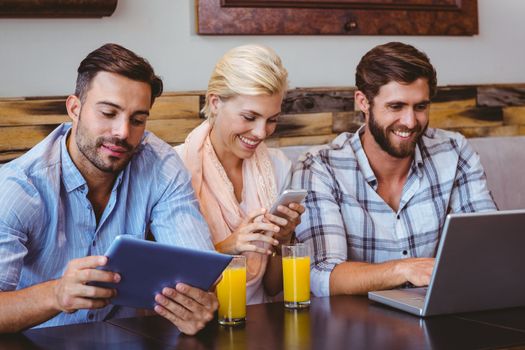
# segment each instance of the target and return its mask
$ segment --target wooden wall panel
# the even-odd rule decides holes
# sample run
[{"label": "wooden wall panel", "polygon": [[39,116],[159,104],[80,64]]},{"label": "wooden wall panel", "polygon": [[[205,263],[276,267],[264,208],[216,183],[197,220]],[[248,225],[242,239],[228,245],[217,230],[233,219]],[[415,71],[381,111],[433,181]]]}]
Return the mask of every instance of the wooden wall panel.
[{"label": "wooden wall panel", "polygon": [[463,134],[466,138],[475,137],[491,137],[514,136],[518,136],[520,133],[520,125],[500,125],[502,126],[488,127],[455,127],[448,129],[450,130],[459,132]]},{"label": "wooden wall panel", "polygon": [[149,119],[153,120],[172,119],[199,118],[199,95],[188,96],[186,95],[163,95],[156,99],[152,108]]},{"label": "wooden wall panel", "polygon": [[[525,135],[525,84],[510,85],[454,86],[439,87],[430,109],[430,126],[457,131],[468,137],[480,137]],[[277,130],[268,141],[268,145],[279,146],[308,145],[322,144],[330,141],[338,134],[345,131],[354,132],[364,123],[361,113],[354,110],[354,88],[324,88],[292,89],[283,102],[282,113]],[[68,120],[64,104],[65,97],[56,97],[8,99],[0,99],[0,162],[4,162],[18,157],[41,140],[60,123]],[[152,109],[147,128],[172,145],[182,143],[189,132],[204,120],[199,112],[202,107],[204,99],[204,91],[177,93],[167,93],[157,99]]]},{"label": "wooden wall panel", "polygon": [[282,106],[282,112],[286,114],[299,113],[333,112],[350,111],[354,111],[354,88],[301,88],[288,91]]},{"label": "wooden wall panel", "polygon": [[430,127],[441,128],[447,129],[457,127],[465,127],[498,126],[503,125],[503,115],[501,109],[488,107],[484,107],[480,108],[458,109],[436,109],[430,112]]},{"label": "wooden wall panel", "polygon": [[295,136],[309,136],[323,134],[328,134],[332,132],[332,113],[313,113],[309,114],[304,114],[284,115],[279,118],[279,122],[274,135],[278,137]]},{"label": "wooden wall panel", "polygon": [[38,126],[20,126],[4,127],[0,128],[0,152],[26,151],[35,145],[48,135],[56,126],[54,125],[42,125]]},{"label": "wooden wall panel", "polygon": [[188,133],[200,124],[203,120],[195,118],[181,118],[177,119],[152,120],[147,122],[147,130],[151,131],[159,137],[168,143],[173,144],[171,145],[182,143],[184,142]]},{"label": "wooden wall panel", "polygon": [[332,131],[335,133],[339,133],[347,131],[355,132],[360,126],[364,124],[364,117],[360,111],[353,111],[351,112],[341,112],[333,113],[333,120]]},{"label": "wooden wall panel", "polygon": [[338,134],[323,134],[325,135],[303,136],[287,137],[283,137],[275,138],[273,137],[267,140],[268,146],[273,147],[297,146],[312,145],[318,145],[327,143],[332,141]]},{"label": "wooden wall panel", "polygon": [[518,106],[525,105],[525,84],[518,84],[514,85],[508,85],[482,86],[478,88],[478,106],[483,107],[495,107]]},{"label": "wooden wall panel", "polygon": [[507,107],[503,108],[503,119],[505,124],[514,124],[525,125],[525,106],[520,106],[522,107]]},{"label": "wooden wall panel", "polygon": [[6,126],[23,125],[56,125],[69,120],[65,106],[65,97],[57,98],[37,100],[25,99],[12,99],[0,100],[0,127]]}]

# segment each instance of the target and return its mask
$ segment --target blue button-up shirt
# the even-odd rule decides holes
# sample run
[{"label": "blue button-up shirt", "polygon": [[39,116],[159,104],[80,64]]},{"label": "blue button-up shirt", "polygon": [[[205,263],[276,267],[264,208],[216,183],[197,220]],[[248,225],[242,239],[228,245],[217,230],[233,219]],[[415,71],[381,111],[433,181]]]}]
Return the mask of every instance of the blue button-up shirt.
[{"label": "blue button-up shirt", "polygon": [[308,245],[312,256],[311,285],[313,293],[319,296],[329,295],[329,277],[335,266],[348,260],[375,263],[412,257],[434,257],[447,213],[487,211],[497,210],[489,191],[480,159],[462,135],[444,130],[428,128],[416,147],[414,157],[402,192],[398,210],[394,211],[377,193],[378,182],[362,146],[360,135],[365,129],[361,128],[356,134],[342,133],[329,145],[307,154],[294,170],[292,187],[309,190],[305,203],[306,212],[302,215],[302,222],[296,229],[297,238]]},{"label": "blue button-up shirt", "polygon": [[[0,168],[0,290],[5,291],[17,290],[50,280],[60,278],[70,260],[91,255],[103,255],[116,236],[122,234],[131,235],[143,239],[150,229],[158,242],[202,249],[213,249],[207,226],[199,211],[189,176],[176,152],[169,145],[147,131],[137,152],[115,181],[109,200],[98,224],[91,204],[87,197],[88,191],[87,183],[72,161],[66,147],[66,139],[72,125],[62,124],[41,142],[24,155]],[[113,305],[97,310],[80,310],[71,314],[61,313],[39,326],[52,326],[102,320],[112,311]],[[110,315],[129,314],[122,310],[114,310]]]}]

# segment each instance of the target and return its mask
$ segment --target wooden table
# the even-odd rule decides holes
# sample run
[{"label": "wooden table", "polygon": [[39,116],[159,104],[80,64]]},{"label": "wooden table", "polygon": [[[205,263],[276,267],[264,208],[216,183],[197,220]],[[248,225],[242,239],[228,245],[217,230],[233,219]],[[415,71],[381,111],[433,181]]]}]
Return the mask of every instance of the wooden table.
[{"label": "wooden table", "polygon": [[158,316],[150,316],[115,320],[85,324],[30,330],[20,334],[0,336],[0,349],[199,349],[399,349],[460,349],[525,348],[525,308],[519,308],[495,311],[433,317],[424,319],[374,303],[363,297],[340,296],[327,298],[313,298],[311,308],[298,311],[286,310],[281,303],[253,305],[247,308],[247,320],[244,326],[234,328],[219,326],[215,320],[196,336],[184,336],[169,322]]}]

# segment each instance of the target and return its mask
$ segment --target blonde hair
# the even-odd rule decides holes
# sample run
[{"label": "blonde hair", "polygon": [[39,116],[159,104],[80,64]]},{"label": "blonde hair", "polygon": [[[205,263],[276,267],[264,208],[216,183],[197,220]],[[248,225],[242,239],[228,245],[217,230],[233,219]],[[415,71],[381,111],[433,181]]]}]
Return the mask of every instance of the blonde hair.
[{"label": "blonde hair", "polygon": [[224,100],[239,95],[247,95],[251,96],[260,95],[272,95],[276,93],[283,93],[287,90],[288,84],[287,80],[288,74],[282,63],[280,58],[271,48],[259,45],[252,44],[237,47],[230,50],[218,61],[213,71],[208,84],[204,106],[201,111],[207,118],[212,118],[210,99],[211,95],[215,95]]}]

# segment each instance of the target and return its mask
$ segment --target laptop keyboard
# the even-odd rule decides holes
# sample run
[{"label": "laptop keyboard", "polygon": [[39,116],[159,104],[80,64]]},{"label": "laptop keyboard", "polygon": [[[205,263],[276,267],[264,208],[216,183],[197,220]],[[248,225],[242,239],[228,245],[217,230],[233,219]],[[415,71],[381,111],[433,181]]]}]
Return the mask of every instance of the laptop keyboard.
[{"label": "laptop keyboard", "polygon": [[402,289],[403,293],[410,299],[417,300],[424,300],[427,292],[428,287],[421,287],[419,288],[408,288]]}]

